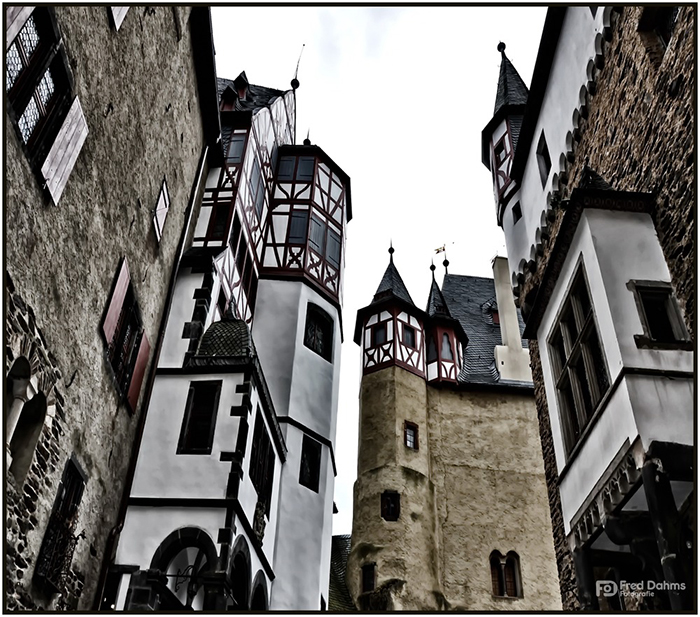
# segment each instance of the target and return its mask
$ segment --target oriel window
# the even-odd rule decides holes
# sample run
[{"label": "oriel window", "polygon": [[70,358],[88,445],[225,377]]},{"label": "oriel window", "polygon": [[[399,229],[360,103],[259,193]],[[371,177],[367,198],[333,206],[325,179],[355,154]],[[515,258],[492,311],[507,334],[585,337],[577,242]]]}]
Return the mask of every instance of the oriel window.
[{"label": "oriel window", "polygon": [[578,441],[610,384],[605,359],[599,337],[584,271],[582,265],[577,272],[548,341],[552,367],[558,396],[559,408],[564,436],[565,448],[568,454]]}]

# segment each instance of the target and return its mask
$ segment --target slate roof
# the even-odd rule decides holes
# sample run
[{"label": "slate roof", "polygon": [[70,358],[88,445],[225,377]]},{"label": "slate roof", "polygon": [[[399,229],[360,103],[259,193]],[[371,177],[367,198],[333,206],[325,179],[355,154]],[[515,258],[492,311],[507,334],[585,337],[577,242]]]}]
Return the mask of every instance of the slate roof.
[{"label": "slate roof", "polygon": [[[270,105],[279,97],[284,95],[285,91],[252,84],[248,84],[248,92],[245,100],[236,98],[235,111],[251,111],[255,112]],[[234,80],[222,78],[217,78],[217,87],[219,99],[229,85],[235,91]]]},{"label": "slate roof", "polygon": [[211,324],[200,340],[196,355],[200,358],[228,358],[255,355],[255,348],[250,330],[244,320],[225,318]]},{"label": "slate roof", "polygon": [[332,537],[328,611],[357,611],[347,587],[346,576],[347,562],[350,550],[351,535],[337,535]]},{"label": "slate roof", "polygon": [[393,295],[395,297],[407,302],[411,305],[415,306],[398,271],[395,266],[392,258],[385,272],[373,299],[373,303],[383,300]]},{"label": "slate roof", "polygon": [[[500,384],[500,376],[495,365],[494,348],[502,343],[500,326],[492,322],[491,309],[497,309],[494,280],[490,278],[450,274],[446,274],[443,283],[442,292],[452,316],[459,321],[469,338],[469,342],[464,351],[463,367],[458,378],[458,382],[472,384]],[[524,323],[518,309],[518,316],[521,334],[524,329]],[[531,386],[531,382],[523,382],[522,385]],[[527,341],[523,339],[523,346],[527,348]]]},{"label": "slate roof", "polygon": [[448,317],[452,317],[443,295],[434,277],[433,277],[426,310],[429,316],[433,317],[436,315],[443,315]]},{"label": "slate roof", "polygon": [[505,54],[505,45],[501,43],[499,46],[502,56],[497,92],[494,111],[494,115],[503,107],[507,105],[525,105],[528,99],[529,91],[527,87],[515,68]]}]

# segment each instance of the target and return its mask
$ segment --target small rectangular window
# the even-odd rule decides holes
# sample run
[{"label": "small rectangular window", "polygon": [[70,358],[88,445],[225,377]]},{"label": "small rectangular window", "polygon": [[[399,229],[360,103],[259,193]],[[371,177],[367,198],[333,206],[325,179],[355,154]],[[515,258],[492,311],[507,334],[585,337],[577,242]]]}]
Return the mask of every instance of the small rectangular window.
[{"label": "small rectangular window", "polygon": [[385,343],[387,339],[386,323],[381,323],[373,326],[372,331],[372,347],[375,347]]},{"label": "small rectangular window", "polygon": [[497,143],[494,149],[494,153],[496,164],[500,166],[506,158],[505,141],[505,136],[502,140]]},{"label": "small rectangular window", "polygon": [[402,339],[403,343],[408,347],[415,349],[416,347],[416,333],[414,328],[410,326],[403,324],[402,327],[403,338]]},{"label": "small rectangular window", "polygon": [[312,304],[308,304],[304,336],[304,345],[315,352],[327,361],[332,362],[333,336],[333,320],[328,314],[317,306]]},{"label": "small rectangular window", "polygon": [[327,240],[327,248],[326,255],[328,262],[336,268],[340,268],[341,244],[340,236],[331,229],[328,229]]},{"label": "small rectangular window", "polygon": [[374,591],[376,584],[376,563],[372,563],[368,564],[364,564],[361,568],[361,591],[362,593]]},{"label": "small rectangular window", "polygon": [[543,188],[544,188],[551,168],[551,161],[544,133],[542,130],[539,140],[536,152],[537,163]]},{"label": "small rectangular window", "polygon": [[67,462],[54,504],[53,510],[47,526],[37,559],[34,574],[35,579],[52,592],[62,590],[63,573],[69,569],[71,563],[76,544],[74,540],[78,516],[78,508],[81,502],[86,482],[86,477],[72,458]]},{"label": "small rectangular window", "polygon": [[309,244],[314,250],[322,256],[324,256],[325,236],[325,224],[316,216],[312,214],[311,219],[311,226]]},{"label": "small rectangular window", "polygon": [[177,450],[177,454],[210,454],[212,450],[216,419],[222,382],[223,381],[197,381],[190,384],[186,407]]},{"label": "small rectangular window", "polygon": [[397,521],[400,515],[400,494],[395,491],[384,491],[381,496],[381,514],[382,518],[390,522]]},{"label": "small rectangular window", "polygon": [[278,171],[277,180],[281,182],[284,181],[292,181],[294,173],[294,169],[296,160],[296,157],[285,156],[280,158]]},{"label": "small rectangular window", "polygon": [[405,421],[404,426],[404,442],[407,447],[414,450],[419,450],[418,431],[418,425],[409,421]]},{"label": "small rectangular window", "polygon": [[292,244],[305,244],[307,239],[308,223],[308,213],[307,209],[302,211],[293,211],[290,220],[289,243]]},{"label": "small rectangular window", "polygon": [[273,483],[275,460],[274,450],[261,413],[258,407],[256,415],[249,470],[251,481],[258,495],[258,501],[263,504],[265,513],[269,519]]},{"label": "small rectangular window", "polygon": [[227,162],[230,164],[240,164],[243,158],[246,135],[244,134],[233,134],[230,139],[228,152],[227,155]]},{"label": "small rectangular window", "polygon": [[635,335],[635,342],[639,348],[676,348],[681,349],[692,348],[688,334],[679,308],[670,284],[661,282],[647,281],[629,281],[628,286],[634,293],[643,328],[644,335]]},{"label": "small rectangular window", "polygon": [[304,434],[302,445],[301,461],[299,479],[299,483],[304,486],[317,493],[319,488],[321,453],[322,449],[321,443]]},{"label": "small rectangular window", "polygon": [[312,157],[302,157],[299,159],[299,163],[296,174],[296,181],[305,181],[310,182],[313,178],[315,159]]}]

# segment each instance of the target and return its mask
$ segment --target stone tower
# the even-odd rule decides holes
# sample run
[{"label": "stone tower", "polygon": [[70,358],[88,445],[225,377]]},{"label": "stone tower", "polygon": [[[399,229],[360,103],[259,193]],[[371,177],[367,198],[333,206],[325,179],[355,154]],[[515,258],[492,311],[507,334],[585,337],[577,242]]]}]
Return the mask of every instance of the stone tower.
[{"label": "stone tower", "polygon": [[358,312],[354,341],[362,346],[362,379],[360,389],[360,441],[351,544],[345,579],[351,596],[361,610],[552,610],[561,609],[553,546],[548,534],[551,528],[527,353],[520,339],[521,324],[510,291],[504,257],[494,260],[495,280],[445,274],[442,290],[433,277],[426,310],[416,308],[393,262],[393,255],[372,302]]}]

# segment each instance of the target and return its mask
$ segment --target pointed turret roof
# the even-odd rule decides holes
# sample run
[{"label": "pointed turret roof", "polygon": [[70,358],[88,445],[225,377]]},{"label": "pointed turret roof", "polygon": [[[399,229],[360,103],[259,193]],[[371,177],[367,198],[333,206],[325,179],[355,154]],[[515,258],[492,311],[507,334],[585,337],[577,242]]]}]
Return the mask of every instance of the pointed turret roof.
[{"label": "pointed turret roof", "polygon": [[373,298],[372,303],[378,302],[392,296],[409,303],[410,305],[415,306],[400,275],[393,262],[393,248],[390,249],[390,262],[385,272],[377,290]]},{"label": "pointed turret roof", "polygon": [[427,304],[426,311],[430,317],[434,317],[437,315],[452,318],[451,314],[444,297],[433,275],[431,287]]},{"label": "pointed turret roof", "polygon": [[497,47],[502,56],[497,92],[494,111],[494,116],[503,107],[509,105],[525,105],[527,102],[529,91],[526,85],[513,65],[505,54],[505,44],[501,42]]}]

